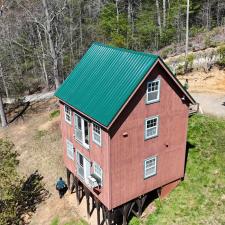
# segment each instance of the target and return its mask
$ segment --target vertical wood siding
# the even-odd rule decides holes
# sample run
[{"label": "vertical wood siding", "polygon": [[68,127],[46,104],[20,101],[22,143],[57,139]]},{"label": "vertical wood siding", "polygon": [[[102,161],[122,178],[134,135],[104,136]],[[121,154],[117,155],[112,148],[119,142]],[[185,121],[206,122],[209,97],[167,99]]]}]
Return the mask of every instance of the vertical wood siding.
[{"label": "vertical wood siding", "polygon": [[[101,134],[102,142],[101,146],[100,146],[92,141],[92,126],[91,122],[89,128],[90,134],[89,132],[90,140],[90,146],[89,151],[85,148],[75,140],[74,135],[74,113],[72,113],[72,123],[71,125],[66,122],[64,118],[64,105],[61,101],[60,105],[61,121],[61,126],[64,156],[64,161],[66,168],[67,168],[75,175],[77,175],[76,168],[76,154],[74,154],[74,160],[72,160],[67,156],[66,145],[66,139],[70,140],[73,143],[75,150],[79,150],[80,153],[85,157],[92,162],[95,162],[99,164],[103,170],[103,185],[101,193],[98,195],[95,194],[91,188],[89,188],[92,192],[93,194],[97,196],[102,203],[109,208],[109,194],[110,190],[109,183],[109,167],[108,169],[109,161],[109,147],[108,149],[109,143],[109,138],[108,133],[104,130],[103,129]],[[92,163],[91,172],[92,173],[93,171],[93,165]]]},{"label": "vertical wood siding", "polygon": [[[186,142],[186,138],[188,118],[188,105],[180,100],[183,96],[182,92],[176,87],[161,66],[157,65],[151,73],[115,122],[110,131],[111,140],[110,144],[111,170],[111,180],[112,192],[111,207],[113,208],[118,206],[141,195],[178,179],[184,176],[184,169]],[[146,105],[146,94],[147,82],[156,79],[161,79],[160,101],[159,102]],[[159,130],[158,137],[146,140],[144,140],[144,122],[147,117],[159,115]],[[151,156],[157,156],[157,174],[144,180],[144,160]],[[127,132],[127,136],[122,135]]]}]

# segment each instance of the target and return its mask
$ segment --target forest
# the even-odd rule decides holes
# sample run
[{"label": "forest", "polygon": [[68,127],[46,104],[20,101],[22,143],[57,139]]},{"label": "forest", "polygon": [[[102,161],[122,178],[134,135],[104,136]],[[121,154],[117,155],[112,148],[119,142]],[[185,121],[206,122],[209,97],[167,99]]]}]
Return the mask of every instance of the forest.
[{"label": "forest", "polygon": [[149,52],[156,52],[160,49],[173,43],[177,44],[185,42],[186,33],[187,4],[189,1],[189,17],[188,21],[189,27],[189,38],[193,37],[202,32],[211,30],[217,27],[225,26],[225,0],[219,0],[119,0],[28,0],[1,0],[0,3],[0,53],[0,92],[2,97],[15,97],[27,94],[31,94],[43,90],[48,90],[56,88],[60,85],[76,64],[80,59],[92,42],[96,41],[120,47]]}]

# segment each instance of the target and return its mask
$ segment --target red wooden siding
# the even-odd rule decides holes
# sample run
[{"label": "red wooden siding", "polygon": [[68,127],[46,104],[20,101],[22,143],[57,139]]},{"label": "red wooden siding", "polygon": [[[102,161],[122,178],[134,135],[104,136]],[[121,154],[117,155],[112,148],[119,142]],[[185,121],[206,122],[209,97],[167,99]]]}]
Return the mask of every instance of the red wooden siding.
[{"label": "red wooden siding", "polygon": [[[111,184],[112,188],[110,208],[114,208],[139,196],[180,178],[184,176],[184,169],[187,125],[188,119],[188,107],[181,99],[183,96],[182,92],[177,88],[165,71],[161,66],[157,65],[153,70],[150,75],[145,81],[117,119],[110,130],[111,142],[110,141]],[[147,82],[157,78],[161,79],[160,102],[147,105],[145,103]],[[159,115],[159,136],[151,139],[144,140],[144,121],[146,117]],[[157,156],[157,174],[151,178],[144,179],[144,160],[152,156]],[[123,133],[128,133],[127,137],[123,137]]]},{"label": "red wooden siding", "polygon": [[[76,160],[72,160],[67,157],[66,148],[66,139],[70,140],[73,144],[75,149],[77,150],[92,162],[94,161],[100,165],[103,171],[103,187],[101,193],[97,195],[90,189],[109,210],[127,202],[139,196],[164,185],[163,191],[165,192],[174,185],[164,186],[165,185],[177,180],[184,176],[184,170],[187,128],[188,118],[188,106],[186,102],[182,101],[183,93],[174,83],[160,64],[157,64],[133,97],[115,121],[110,129],[108,135],[106,128],[102,129],[102,145],[101,147],[92,141],[92,126],[90,126],[90,149],[88,150],[74,140],[74,112],[72,115],[72,125],[68,124],[64,118],[64,105],[61,101],[60,107],[61,113],[61,123],[64,151],[64,161],[67,168],[76,175]],[[161,82],[160,93],[160,100],[159,102],[146,105],[145,103],[147,82],[155,79],[159,78]],[[158,137],[146,140],[144,140],[144,125],[145,119],[152,116],[159,116],[159,126]],[[157,174],[144,180],[144,160],[152,156],[157,156]]]},{"label": "red wooden siding", "polygon": [[[109,159],[109,138],[108,134],[105,130],[101,130],[102,145],[100,146],[93,142],[92,139],[92,126],[91,122],[89,128],[90,142],[90,146],[89,150],[86,149],[75,140],[74,135],[74,113],[72,113],[72,123],[71,125],[66,122],[64,118],[64,104],[60,102],[61,120],[61,126],[63,143],[64,153],[64,161],[65,165],[72,173],[76,175],[76,160],[77,159],[72,160],[67,156],[66,145],[66,139],[67,139],[73,143],[75,149],[78,150],[81,154],[92,162],[94,162],[98,163],[101,167],[103,171],[103,185],[101,193],[98,195],[96,195],[105,206],[109,207],[109,201],[110,203],[109,196],[110,189],[109,182],[109,164],[110,166]],[[91,172],[93,172],[93,165],[91,168]],[[76,154],[74,152],[74,156],[76,159]],[[91,190],[93,194],[95,194],[92,190],[93,189],[89,189]]]}]

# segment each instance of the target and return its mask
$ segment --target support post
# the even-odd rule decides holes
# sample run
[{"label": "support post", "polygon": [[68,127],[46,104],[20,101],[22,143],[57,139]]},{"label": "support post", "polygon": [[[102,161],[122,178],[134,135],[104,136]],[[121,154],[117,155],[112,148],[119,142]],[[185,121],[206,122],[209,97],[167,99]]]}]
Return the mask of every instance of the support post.
[{"label": "support post", "polygon": [[71,173],[68,168],[66,169],[67,175],[67,184],[69,190],[70,188],[70,175]]},{"label": "support post", "polygon": [[100,222],[100,208],[101,204],[99,200],[95,197],[95,201],[97,213],[97,225],[98,225],[102,224]]},{"label": "support post", "polygon": [[85,197],[86,195],[87,207],[87,214],[89,218],[90,216],[90,191],[85,187],[84,186]]},{"label": "support post", "polygon": [[77,203],[79,206],[80,201],[79,203],[79,191],[78,180],[75,176],[74,181],[74,182],[76,193],[76,197]]},{"label": "support post", "polygon": [[131,206],[131,203],[128,203],[124,204],[124,206],[122,208],[123,221],[123,225],[127,225],[127,219],[128,219]]}]

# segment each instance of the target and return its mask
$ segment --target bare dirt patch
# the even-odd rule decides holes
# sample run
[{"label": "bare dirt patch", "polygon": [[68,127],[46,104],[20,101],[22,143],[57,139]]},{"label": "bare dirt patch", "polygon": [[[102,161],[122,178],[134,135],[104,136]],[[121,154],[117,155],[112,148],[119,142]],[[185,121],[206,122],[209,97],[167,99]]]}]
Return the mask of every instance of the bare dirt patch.
[{"label": "bare dirt patch", "polygon": [[176,77],[182,82],[180,83],[184,84],[185,80],[188,79],[189,83],[189,89],[188,89],[190,92],[199,93],[199,92],[204,93],[202,92],[209,93],[225,93],[225,70],[221,70],[216,67],[214,67],[211,71],[207,73],[203,71],[194,71],[185,75],[181,75]]}]

